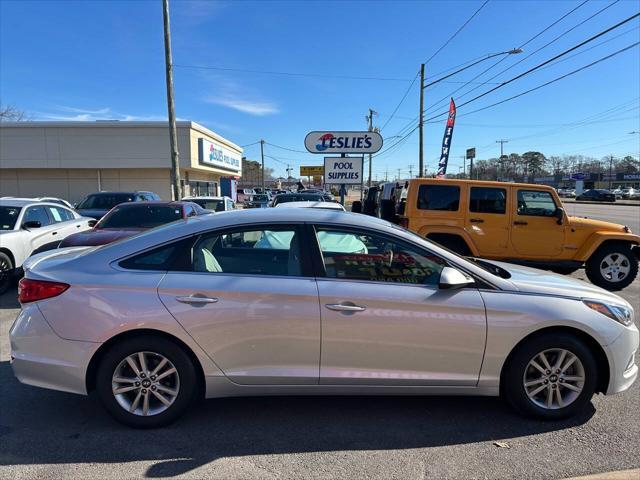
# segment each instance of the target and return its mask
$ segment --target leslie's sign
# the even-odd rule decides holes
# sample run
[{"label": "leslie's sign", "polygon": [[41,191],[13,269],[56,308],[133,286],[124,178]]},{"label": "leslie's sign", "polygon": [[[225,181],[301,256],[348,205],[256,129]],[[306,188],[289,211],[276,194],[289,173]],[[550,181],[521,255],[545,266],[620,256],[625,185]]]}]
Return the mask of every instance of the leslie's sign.
[{"label": "leslie's sign", "polygon": [[376,153],[382,148],[383,140],[379,133],[366,131],[360,132],[338,131],[315,131],[309,133],[305,139],[305,147],[310,153],[319,154],[338,153],[343,154],[354,153]]}]

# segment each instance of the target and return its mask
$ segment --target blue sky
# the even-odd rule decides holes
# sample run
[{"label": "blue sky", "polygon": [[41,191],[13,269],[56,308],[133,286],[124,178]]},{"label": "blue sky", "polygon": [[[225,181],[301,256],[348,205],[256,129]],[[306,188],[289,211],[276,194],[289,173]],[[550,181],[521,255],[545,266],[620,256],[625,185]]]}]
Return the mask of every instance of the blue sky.
[{"label": "blue sky", "polygon": [[[370,107],[380,113],[375,120],[389,146],[398,141],[397,135],[413,129],[418,111],[418,90],[416,82],[393,118],[389,118],[423,63],[482,5],[482,1],[243,1],[227,2],[171,0],[171,12],[177,116],[197,121],[242,146],[264,138],[267,142],[302,151],[304,136],[310,130],[366,130],[365,115]],[[153,120],[166,118],[161,1],[157,0],[67,1],[0,0],[0,99],[27,111],[32,119],[92,119]],[[637,47],[533,93],[472,115],[468,112],[520,93],[640,41],[638,18],[575,52],[579,54],[520,79],[458,111],[449,170],[457,173],[465,148],[476,146],[479,159],[500,155],[496,139],[509,139],[504,153],[538,150],[548,155],[639,155],[640,135],[627,133],[640,130],[640,51]],[[583,1],[517,1],[491,0],[442,51],[427,64],[426,77],[433,77],[455,65],[488,54],[518,47]],[[474,81],[483,82],[498,74],[488,85],[441,83],[426,90],[427,118],[446,110],[450,93],[462,86],[454,96],[459,104],[638,12],[640,1],[621,0],[525,60],[525,57],[611,3],[591,0],[524,47],[524,54],[511,56]],[[374,176],[408,174],[409,165],[418,166],[418,131],[397,146],[374,159]],[[282,176],[286,165],[320,164],[320,157],[266,145],[267,161]],[[444,128],[444,116],[425,128],[425,161],[429,172],[435,169]],[[380,80],[295,76],[184,67],[202,66],[249,70],[376,78]],[[450,79],[466,83],[500,58],[489,60]],[[258,158],[260,148],[251,145],[245,152],[249,158]],[[499,75],[500,71],[523,59],[521,63]]]}]

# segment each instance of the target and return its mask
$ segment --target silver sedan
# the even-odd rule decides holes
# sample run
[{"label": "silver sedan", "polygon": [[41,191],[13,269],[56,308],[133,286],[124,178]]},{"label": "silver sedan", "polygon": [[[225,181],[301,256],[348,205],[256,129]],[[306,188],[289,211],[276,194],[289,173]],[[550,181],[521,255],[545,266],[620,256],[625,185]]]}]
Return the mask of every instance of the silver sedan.
[{"label": "silver sedan", "polygon": [[13,370],[22,383],[85,395],[96,390],[106,410],[121,422],[136,427],[161,427],[181,416],[196,397],[321,394],[326,395],[503,395],[514,408],[526,415],[558,420],[582,410],[596,392],[612,394],[628,390],[639,372],[634,359],[639,339],[632,307],[624,299],[592,285],[550,273],[492,261],[463,258],[389,223],[363,215],[319,209],[275,209],[226,212],[182,220],[103,247],[62,249],[37,255],[28,260],[18,294],[23,307],[10,332]]}]

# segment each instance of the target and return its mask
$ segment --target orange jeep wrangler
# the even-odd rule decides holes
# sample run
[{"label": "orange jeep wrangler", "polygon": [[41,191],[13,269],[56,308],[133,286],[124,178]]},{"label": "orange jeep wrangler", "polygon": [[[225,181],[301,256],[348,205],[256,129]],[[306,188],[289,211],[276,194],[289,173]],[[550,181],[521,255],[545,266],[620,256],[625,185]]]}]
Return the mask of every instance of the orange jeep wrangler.
[{"label": "orange jeep wrangler", "polygon": [[609,290],[619,290],[629,285],[637,276],[640,236],[634,235],[628,227],[608,222],[568,216],[564,211],[562,202],[553,188],[542,185],[447,179],[411,179],[406,184],[406,202],[399,218],[401,225],[460,254],[518,263],[563,273],[570,273],[584,266],[589,280],[594,284]]}]

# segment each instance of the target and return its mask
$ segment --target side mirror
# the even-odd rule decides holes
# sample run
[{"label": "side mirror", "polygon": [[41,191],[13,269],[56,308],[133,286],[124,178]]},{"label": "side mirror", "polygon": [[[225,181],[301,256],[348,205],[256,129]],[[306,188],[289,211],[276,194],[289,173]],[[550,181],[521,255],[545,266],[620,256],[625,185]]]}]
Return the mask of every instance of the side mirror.
[{"label": "side mirror", "polygon": [[557,219],[557,223],[558,225],[562,225],[563,224],[564,216],[565,212],[563,208],[558,207],[555,212],[555,215]]},{"label": "side mirror", "polygon": [[79,203],[75,203],[72,205],[74,209],[77,209],[79,205]]},{"label": "side mirror", "polygon": [[97,220],[93,219],[94,220],[90,220],[87,222],[89,227],[93,228],[97,223]]},{"label": "side mirror", "polygon": [[465,274],[454,268],[446,266],[441,272],[439,282],[439,289],[458,289],[466,287],[475,283],[473,279]]},{"label": "side mirror", "polygon": [[41,228],[42,225],[40,221],[34,221],[36,220],[32,221],[28,221],[23,223],[22,226],[23,229],[28,230],[35,228]]}]

